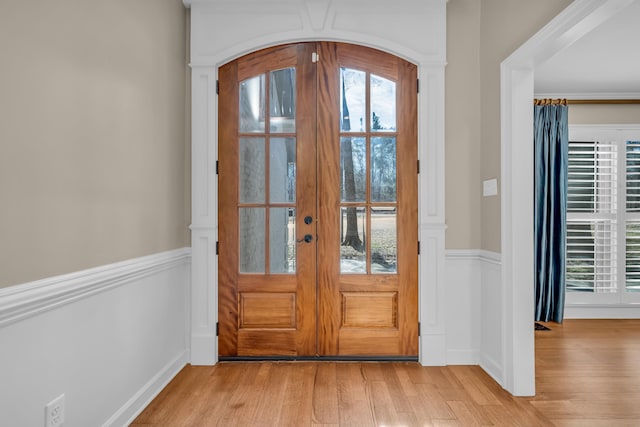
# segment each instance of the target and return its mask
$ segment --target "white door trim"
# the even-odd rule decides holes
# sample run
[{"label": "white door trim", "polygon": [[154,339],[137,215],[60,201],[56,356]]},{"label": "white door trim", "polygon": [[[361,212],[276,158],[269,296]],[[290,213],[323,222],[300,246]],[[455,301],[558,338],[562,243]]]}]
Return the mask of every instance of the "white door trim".
[{"label": "white door trim", "polygon": [[422,334],[420,345],[420,362],[424,365],[444,365],[446,361],[444,234],[444,73],[446,58],[446,0],[404,0],[400,2],[373,0],[364,4],[358,0],[325,1],[309,0],[262,1],[204,0],[184,0],[191,10],[192,180],[192,277],[191,364],[211,365],[217,363],[217,258],[215,254],[217,230],[217,180],[215,169],[217,154],[217,116],[216,73],[219,66],[241,55],[267,46],[309,40],[330,40],[348,42],[376,48],[405,58],[418,66],[420,89],[418,96],[419,157],[422,163],[419,185],[419,239],[422,243],[419,278],[420,295],[419,306]]}]

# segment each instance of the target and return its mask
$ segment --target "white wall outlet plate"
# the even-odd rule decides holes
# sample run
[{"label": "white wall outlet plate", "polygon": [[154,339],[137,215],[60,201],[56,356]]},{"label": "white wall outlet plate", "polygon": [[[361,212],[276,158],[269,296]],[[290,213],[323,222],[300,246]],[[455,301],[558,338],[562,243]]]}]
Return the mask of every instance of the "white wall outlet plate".
[{"label": "white wall outlet plate", "polygon": [[64,420],[65,410],[64,406],[65,402],[65,398],[64,393],[56,398],[46,405],[45,410],[45,427],[62,427],[64,424]]}]

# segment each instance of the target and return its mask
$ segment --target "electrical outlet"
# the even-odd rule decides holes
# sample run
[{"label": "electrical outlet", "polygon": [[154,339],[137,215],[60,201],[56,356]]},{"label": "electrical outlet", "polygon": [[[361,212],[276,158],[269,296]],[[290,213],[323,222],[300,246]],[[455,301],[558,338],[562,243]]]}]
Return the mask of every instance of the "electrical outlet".
[{"label": "electrical outlet", "polygon": [[45,410],[45,427],[62,427],[64,424],[64,420],[65,410],[64,406],[65,402],[65,398],[64,393],[46,405]]}]

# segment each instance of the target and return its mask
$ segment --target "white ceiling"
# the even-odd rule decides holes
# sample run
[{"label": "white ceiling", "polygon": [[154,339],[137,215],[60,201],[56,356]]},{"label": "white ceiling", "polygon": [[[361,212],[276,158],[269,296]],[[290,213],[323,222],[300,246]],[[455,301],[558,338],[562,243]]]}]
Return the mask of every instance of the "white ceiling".
[{"label": "white ceiling", "polygon": [[577,99],[592,98],[640,98],[640,0],[636,0],[632,4],[568,47],[535,69],[535,97],[560,97]]}]

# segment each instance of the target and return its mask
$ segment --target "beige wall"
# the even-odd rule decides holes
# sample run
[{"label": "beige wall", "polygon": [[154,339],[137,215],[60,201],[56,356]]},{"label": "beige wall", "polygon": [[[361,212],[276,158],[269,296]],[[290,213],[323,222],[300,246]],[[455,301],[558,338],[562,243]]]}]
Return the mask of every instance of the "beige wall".
[{"label": "beige wall", "polygon": [[568,120],[569,124],[640,124],[640,105],[607,105],[593,104],[595,105],[570,104],[568,110]]},{"label": "beige wall", "polygon": [[[481,34],[481,46],[482,146],[482,166],[481,179],[500,178],[500,64],[505,59],[566,7],[570,4],[571,0],[482,0]],[[501,247],[501,228],[500,200],[498,196],[482,198],[482,249],[499,252]]]},{"label": "beige wall", "polygon": [[477,249],[481,247],[481,219],[480,215],[481,199],[481,115],[480,42],[479,38],[481,2],[474,0],[449,0],[447,7],[447,61],[445,87],[445,112],[446,116],[445,131],[446,138],[445,149],[446,168],[445,173],[445,210],[447,227],[446,236],[446,248],[451,249]]},{"label": "beige wall", "polygon": [[185,132],[186,60],[186,12],[180,0],[111,0],[102,2],[33,0],[4,2],[0,9],[0,118],[0,287],[16,284],[163,251],[188,245],[188,173],[187,144]]},{"label": "beige wall", "polygon": [[[446,90],[446,165],[447,231],[446,248],[451,249],[482,249],[500,252],[500,196],[481,197],[483,179],[500,178],[500,63],[569,4],[571,0],[457,0],[449,0],[447,7],[448,42],[447,53],[448,64],[446,72],[447,83]],[[468,153],[461,162],[458,157],[460,153]]]}]

